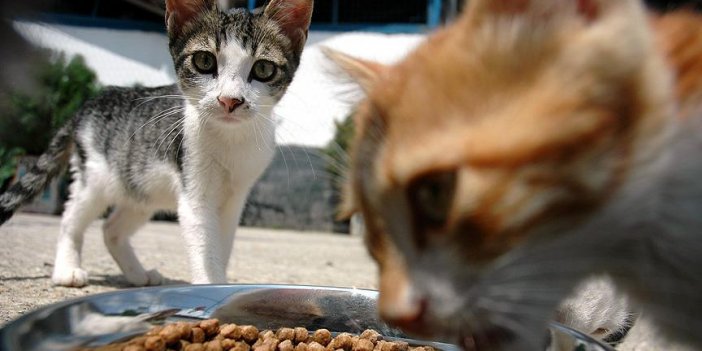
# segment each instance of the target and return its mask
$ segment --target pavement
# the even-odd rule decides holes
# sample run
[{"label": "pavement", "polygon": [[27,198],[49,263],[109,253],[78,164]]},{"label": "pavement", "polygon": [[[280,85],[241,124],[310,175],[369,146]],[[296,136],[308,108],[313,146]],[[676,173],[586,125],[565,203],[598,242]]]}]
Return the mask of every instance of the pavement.
[{"label": "pavement", "polygon": [[[83,251],[83,268],[87,269],[91,278],[88,286],[80,289],[53,286],[50,281],[60,217],[28,214],[18,214],[0,228],[0,325],[38,307],[75,297],[129,287],[103,244],[100,221],[95,221],[86,232]],[[235,239],[233,255],[227,270],[228,279],[232,283],[300,284],[377,289],[377,269],[367,253],[361,238],[338,234],[245,228],[240,228]],[[145,268],[157,268],[167,280],[165,284],[185,284],[190,280],[184,248],[181,243],[180,230],[177,224],[164,222],[150,222],[134,236],[132,243]],[[667,343],[660,338],[648,321],[644,319],[637,322],[623,343],[617,349],[623,351],[692,351],[687,348]]]}]

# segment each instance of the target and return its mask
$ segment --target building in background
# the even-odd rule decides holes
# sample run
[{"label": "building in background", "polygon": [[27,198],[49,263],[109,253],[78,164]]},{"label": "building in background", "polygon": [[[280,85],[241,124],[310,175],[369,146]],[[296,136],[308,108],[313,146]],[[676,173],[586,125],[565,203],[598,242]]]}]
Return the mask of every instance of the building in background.
[{"label": "building in background", "polygon": [[[455,17],[464,5],[463,0],[316,0],[311,32],[299,71],[288,93],[275,111],[280,124],[276,135],[280,146],[272,165],[253,190],[242,219],[245,225],[311,230],[345,230],[343,223],[333,221],[339,193],[327,168],[336,166],[334,161],[328,159],[322,149],[330,145],[335,129],[335,121],[341,121],[349,114],[353,100],[331,75],[319,48],[323,45],[360,57],[387,63],[395,62],[422,41],[424,33]],[[136,85],[153,86],[175,83],[175,77],[165,35],[163,0],[28,0],[39,11],[27,12],[14,19],[13,26],[34,45],[84,57],[86,62],[96,73],[100,84],[126,86]],[[686,4],[699,8],[702,0],[647,0],[650,5],[659,10],[666,10]],[[264,0],[219,0],[222,7],[233,6],[252,8],[263,5]]]}]

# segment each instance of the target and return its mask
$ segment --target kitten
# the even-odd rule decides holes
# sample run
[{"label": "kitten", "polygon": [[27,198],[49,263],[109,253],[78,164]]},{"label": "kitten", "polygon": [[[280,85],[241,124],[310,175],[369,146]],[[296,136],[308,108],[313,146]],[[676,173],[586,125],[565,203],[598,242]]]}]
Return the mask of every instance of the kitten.
[{"label": "kitten", "polygon": [[702,181],[702,163],[697,155],[702,151],[702,17],[685,12],[649,18],[639,0],[471,0],[458,22],[434,34],[402,62],[388,67],[334,53],[330,54],[368,93],[355,116],[357,134],[353,146],[348,210],[361,210],[366,221],[368,250],[380,266],[380,316],[411,333],[459,343],[469,350],[535,350],[543,347],[543,332],[557,307],[583,279],[606,273],[621,291],[646,312],[668,336],[702,348]]},{"label": "kitten", "polygon": [[234,235],[249,190],[270,162],[274,151],[274,121],[271,115],[273,106],[280,100],[293,78],[305,43],[311,18],[313,0],[271,0],[263,10],[252,14],[240,8],[224,12],[218,10],[214,0],[166,0],[166,21],[170,47],[179,85],[154,88],[107,88],[100,96],[88,102],[71,122],[60,130],[34,168],[0,198],[0,221],[4,221],[24,202],[36,195],[70,157],[73,180],[62,221],[52,281],[58,285],[79,287],[88,284],[88,273],[81,268],[80,255],[83,233],[89,223],[111,206],[112,210],[103,227],[105,244],[129,283],[138,286],[160,284],[161,276],[155,271],[146,271],[137,260],[128,238],[158,210],[177,210],[189,259],[193,283],[224,283]]}]

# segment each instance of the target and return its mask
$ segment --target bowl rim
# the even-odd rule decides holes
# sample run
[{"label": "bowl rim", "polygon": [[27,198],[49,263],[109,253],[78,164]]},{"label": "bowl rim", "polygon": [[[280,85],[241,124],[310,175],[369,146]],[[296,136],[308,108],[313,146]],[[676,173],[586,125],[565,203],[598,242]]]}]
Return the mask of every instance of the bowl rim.
[{"label": "bowl rim", "polygon": [[[182,289],[202,289],[206,288],[215,289],[224,289],[241,288],[242,290],[271,289],[315,290],[343,292],[348,293],[359,293],[376,300],[379,292],[373,289],[350,287],[326,286],[299,284],[268,284],[246,283],[237,283],[235,284],[180,284],[144,287],[132,287],[69,298],[65,300],[37,307],[7,322],[0,326],[0,347],[4,344],[6,338],[4,335],[33,320],[43,314],[49,315],[53,312],[63,308],[98,299],[102,299],[126,294],[143,292],[154,294]],[[553,321],[549,323],[549,327],[569,335],[576,339],[599,347],[605,351],[615,351],[610,345],[599,341],[584,333],[557,322]]]}]

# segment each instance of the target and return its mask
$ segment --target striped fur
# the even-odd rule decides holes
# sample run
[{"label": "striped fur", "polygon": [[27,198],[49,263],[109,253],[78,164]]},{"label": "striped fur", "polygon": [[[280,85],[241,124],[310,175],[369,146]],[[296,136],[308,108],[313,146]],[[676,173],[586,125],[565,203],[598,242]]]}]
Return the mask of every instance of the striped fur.
[{"label": "striped fur", "polygon": [[19,181],[12,185],[7,191],[0,195],[0,225],[7,221],[20,206],[37,196],[48,184],[48,183],[64,169],[68,162],[72,147],[73,138],[72,131],[72,125],[70,124],[60,129],[51,141],[47,150]]},{"label": "striped fur", "polygon": [[[543,346],[542,333],[549,318],[559,318],[601,338],[627,324],[627,304],[611,297],[589,306],[587,295],[603,286],[600,280],[589,286],[592,290],[566,302],[557,315],[556,309],[583,279],[604,273],[613,280],[602,296],[617,296],[622,290],[655,319],[668,336],[702,347],[702,310],[702,215],[702,164],[695,155],[702,151],[702,37],[700,16],[684,12],[649,18],[639,0],[472,0],[457,22],[431,36],[424,44],[398,64],[387,67],[338,55],[331,55],[369,94],[356,113],[357,128],[351,173],[351,205],[366,217],[368,249],[380,266],[380,313],[385,319],[411,332],[462,344],[469,350],[535,350]],[[570,310],[586,308],[585,319]]]}]

